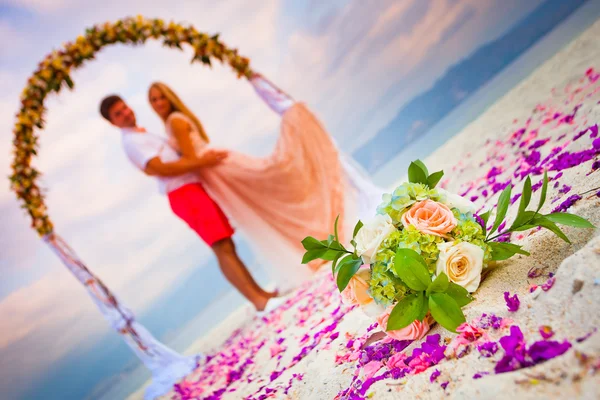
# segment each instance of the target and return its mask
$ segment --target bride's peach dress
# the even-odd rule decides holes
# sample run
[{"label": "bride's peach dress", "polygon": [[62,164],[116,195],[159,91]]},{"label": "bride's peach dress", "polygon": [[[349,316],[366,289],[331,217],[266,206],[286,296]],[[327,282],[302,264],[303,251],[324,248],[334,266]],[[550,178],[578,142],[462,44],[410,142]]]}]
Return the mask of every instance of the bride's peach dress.
[{"label": "bride's peach dress", "polygon": [[[300,241],[308,235],[325,239],[332,232],[336,215],[344,216],[344,185],[337,150],[320,123],[304,104],[296,103],[286,111],[282,118],[280,135],[275,148],[270,156],[263,158],[254,157],[232,150],[222,164],[199,171],[205,188],[232,221],[235,228],[241,230],[259,255],[263,256],[270,265],[268,272],[281,290],[294,286],[310,277],[312,271],[301,263],[303,249]],[[171,122],[177,118],[186,120],[193,129],[191,133],[196,153],[200,154],[207,144],[187,116],[179,112],[173,112],[166,121],[166,129],[173,147],[179,149],[171,129]],[[340,231],[344,231],[340,221]]]}]

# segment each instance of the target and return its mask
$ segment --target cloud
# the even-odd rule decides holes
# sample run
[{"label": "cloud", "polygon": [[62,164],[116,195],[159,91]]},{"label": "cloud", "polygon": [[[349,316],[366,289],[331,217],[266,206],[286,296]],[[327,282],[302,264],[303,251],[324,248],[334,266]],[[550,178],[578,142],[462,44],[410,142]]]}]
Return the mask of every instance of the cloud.
[{"label": "cloud", "polygon": [[76,0],[5,0],[4,4],[24,9],[31,11],[40,12],[52,12],[56,11],[63,10],[78,3]]},{"label": "cloud", "polygon": [[0,20],[0,47],[3,52],[11,52],[22,47],[26,42],[23,38],[21,34],[11,26],[9,22],[5,20]]}]

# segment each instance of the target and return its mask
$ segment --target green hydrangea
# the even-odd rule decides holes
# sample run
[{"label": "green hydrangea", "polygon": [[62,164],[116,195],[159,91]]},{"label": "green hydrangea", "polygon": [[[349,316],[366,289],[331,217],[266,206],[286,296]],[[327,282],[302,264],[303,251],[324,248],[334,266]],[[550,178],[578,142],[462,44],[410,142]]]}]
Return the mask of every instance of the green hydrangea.
[{"label": "green hydrangea", "polygon": [[381,243],[378,251],[375,257],[375,262],[380,262],[387,266],[392,262],[399,245],[401,238],[402,234],[400,230],[396,230],[387,236]]},{"label": "green hydrangea", "polygon": [[402,297],[406,295],[409,290],[399,278],[395,277],[388,267],[389,264],[386,264],[382,262],[375,262],[372,267],[371,276],[370,281],[369,279],[370,294],[377,303],[385,307],[386,307],[399,301]]},{"label": "green hydrangea", "polygon": [[414,250],[421,255],[427,264],[430,273],[434,273],[436,264],[439,254],[438,244],[444,242],[443,238],[434,235],[421,233],[414,226],[410,225],[402,231],[398,248],[408,248]]},{"label": "green hydrangea", "polygon": [[393,232],[382,242],[379,250],[375,257],[375,262],[380,262],[392,269],[391,265],[397,250],[400,248],[406,248],[414,250],[422,256],[426,262],[431,273],[435,271],[435,266],[439,253],[438,244],[444,242],[443,238],[433,235],[420,233],[414,226],[409,226],[401,230]]},{"label": "green hydrangea", "polygon": [[420,201],[428,199],[435,200],[439,200],[440,196],[438,192],[434,189],[429,189],[429,187],[420,183],[410,183],[406,182],[396,188],[392,194],[384,194],[383,201],[379,206],[377,210],[379,214],[387,214],[391,217],[395,224],[398,224],[403,213],[413,204]]},{"label": "green hydrangea", "polygon": [[457,219],[458,222],[457,227],[449,234],[458,242],[468,242],[481,247],[484,251],[484,265],[491,260],[491,248],[485,243],[485,233],[482,227],[470,213],[466,214],[462,214],[458,209],[452,209],[453,213]]},{"label": "green hydrangea", "polygon": [[457,240],[471,242],[476,239],[483,240],[485,239],[485,234],[482,227],[475,219],[470,213],[466,214],[461,213],[458,209],[451,209],[458,222],[457,227],[449,234]]}]

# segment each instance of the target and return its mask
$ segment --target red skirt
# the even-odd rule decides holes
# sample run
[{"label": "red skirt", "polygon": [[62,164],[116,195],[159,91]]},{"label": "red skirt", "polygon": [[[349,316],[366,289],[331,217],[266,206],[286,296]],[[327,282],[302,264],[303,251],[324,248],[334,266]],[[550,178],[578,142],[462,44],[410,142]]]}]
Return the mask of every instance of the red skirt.
[{"label": "red skirt", "polygon": [[190,183],[168,193],[169,202],[174,213],[183,220],[210,246],[219,241],[227,238],[231,238],[234,232],[227,218],[221,209],[204,189],[200,183]]}]

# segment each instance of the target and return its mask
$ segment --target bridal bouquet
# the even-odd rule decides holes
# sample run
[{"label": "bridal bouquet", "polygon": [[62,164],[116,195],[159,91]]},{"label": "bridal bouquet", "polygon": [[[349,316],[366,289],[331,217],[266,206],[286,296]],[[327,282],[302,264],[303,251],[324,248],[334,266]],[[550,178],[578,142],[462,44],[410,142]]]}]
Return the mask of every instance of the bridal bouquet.
[{"label": "bridal bouquet", "polygon": [[506,242],[507,233],[539,227],[550,230],[566,242],[570,241],[556,224],[585,228],[594,227],[586,219],[567,213],[540,214],[546,198],[548,179],[545,173],[539,202],[535,210],[527,210],[533,192],[530,177],[525,180],[516,217],[507,229],[505,219],[511,199],[512,186],[508,185],[500,195],[492,223],[491,210],[477,216],[475,205],[462,197],[435,187],[443,175],[443,170],[430,174],[423,163],[418,160],[411,163],[408,170],[409,182],[401,184],[392,194],[385,194],[374,218],[365,224],[360,221],[356,224],[351,242],[354,251],[347,250],[338,238],[336,219],[334,234],[322,241],[309,236],[302,241],[306,252],[303,258],[303,264],[318,259],[332,261],[332,271],[345,303],[360,305],[366,314],[376,319],[381,328],[390,336],[398,340],[423,338],[434,321],[453,332],[466,320],[461,308],[473,300],[472,293],[478,289],[483,273],[492,261],[505,260],[516,254],[530,255],[521,246]]}]

